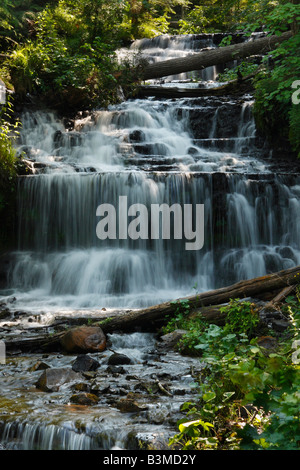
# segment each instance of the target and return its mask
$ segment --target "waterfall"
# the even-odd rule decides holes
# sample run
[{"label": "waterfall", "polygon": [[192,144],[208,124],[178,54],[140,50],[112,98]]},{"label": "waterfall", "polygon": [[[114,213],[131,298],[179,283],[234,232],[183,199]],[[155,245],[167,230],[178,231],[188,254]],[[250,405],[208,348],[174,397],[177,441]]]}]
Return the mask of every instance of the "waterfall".
[{"label": "waterfall", "polygon": [[[189,34],[178,36],[171,36],[166,34],[152,38],[146,38],[135,40],[132,44],[129,50],[121,49],[118,53],[120,59],[126,57],[140,54],[147,59],[148,63],[154,63],[160,61],[184,57],[204,50],[215,49],[218,45],[220,41],[219,35],[209,34],[198,35],[194,34]],[[166,77],[159,83],[167,85],[172,82],[185,82],[185,87],[190,80],[209,82],[215,80],[219,72],[223,71],[224,66],[210,66],[203,70],[195,71]]]},{"label": "waterfall", "polygon": [[[18,194],[19,242],[18,250],[12,254],[7,276],[7,287],[17,300],[16,306],[33,309],[88,308],[137,308],[192,294],[194,286],[203,291],[299,264],[299,179],[297,175],[273,174],[270,160],[258,142],[252,113],[253,97],[244,95],[243,100],[230,98],[139,99],[127,101],[104,110],[98,110],[76,117],[71,131],[51,112],[23,112],[19,151],[24,152],[33,169],[33,175],[19,178]],[[168,36],[134,42],[132,49],[140,49],[150,57],[166,58],[170,54],[185,53],[207,47],[216,47],[214,36],[189,36],[175,38]],[[115,236],[99,237],[97,229],[101,219],[99,208],[106,206],[115,210]],[[204,207],[202,226],[203,244],[196,249],[187,250],[187,233],[194,234],[198,207]],[[153,207],[160,208],[164,205],[169,208],[169,237],[162,237],[163,218],[154,220],[150,215]],[[130,207],[147,213],[147,232],[142,228],[140,218],[133,219]],[[135,225],[135,237],[129,236],[128,226],[132,221]],[[180,221],[171,208],[180,207]]]},{"label": "waterfall", "polygon": [[[32,175],[19,177],[17,191],[18,245],[9,258],[6,287],[0,293],[1,305],[7,305],[13,316],[12,329],[16,335],[40,326],[51,329],[61,317],[101,317],[101,310],[136,309],[210,290],[300,264],[300,176],[291,170],[285,173],[276,171],[268,150],[258,137],[252,112],[253,96],[219,97],[168,99],[133,99],[108,108],[79,114],[70,127],[52,111],[26,111],[21,115],[22,126],[18,149],[32,170]],[[173,350],[157,359],[157,345],[152,334],[133,333],[129,335],[115,334],[107,336],[111,347],[99,356],[100,368],[88,387],[101,398],[98,406],[82,408],[72,404],[73,385],[52,393],[50,400],[34,387],[40,370],[33,371],[36,355],[13,358],[0,371],[3,398],[0,425],[0,444],[9,449],[52,449],[63,450],[138,449],[139,436],[169,432],[173,417],[185,400],[193,401],[192,371],[200,374],[199,358],[181,356]],[[215,35],[189,35],[179,38],[165,35],[155,39],[136,41],[132,46],[133,51],[139,50],[152,61],[178,56],[218,45],[221,39]],[[169,375],[172,397],[163,394],[152,403],[147,389],[147,411],[142,411],[140,421],[130,413],[119,412],[113,397],[144,390],[144,383],[155,384],[154,380]],[[132,360],[125,373],[108,371],[109,354],[113,351],[126,354]],[[52,354],[46,358],[49,367],[70,367],[71,356]],[[215,78],[216,70],[211,69],[195,75],[204,82]],[[11,334],[8,318],[1,323],[4,337]]]}]

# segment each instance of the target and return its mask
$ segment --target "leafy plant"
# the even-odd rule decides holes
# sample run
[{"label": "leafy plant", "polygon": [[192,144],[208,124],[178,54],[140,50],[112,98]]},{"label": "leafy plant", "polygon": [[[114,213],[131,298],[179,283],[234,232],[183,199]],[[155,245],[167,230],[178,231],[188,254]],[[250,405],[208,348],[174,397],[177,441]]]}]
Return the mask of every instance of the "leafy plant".
[{"label": "leafy plant", "polygon": [[221,72],[218,76],[218,81],[223,82],[234,80],[238,78],[238,76],[244,76],[244,77],[253,73],[257,71],[259,66],[259,65],[254,63],[243,61],[238,66],[231,68],[226,68],[222,74]]},{"label": "leafy plant", "polygon": [[256,337],[249,337],[257,325],[257,311],[250,302],[240,302],[233,300],[225,307],[228,320],[224,328],[213,324],[198,329],[198,343],[191,346],[201,354],[202,368],[194,383],[199,397],[194,403],[187,403],[181,408],[188,413],[186,418],[178,422],[179,431],[170,442],[172,446],[179,445],[184,449],[299,449],[299,425],[300,397],[299,393],[300,365],[292,361],[294,340],[299,338],[300,312],[299,292],[297,288],[296,295],[288,298],[283,310],[291,320],[291,326],[286,337],[283,337],[276,350],[269,352],[261,346]]},{"label": "leafy plant", "polygon": [[244,333],[250,336],[252,335],[259,322],[259,315],[258,310],[254,303],[248,302],[247,301],[241,302],[237,299],[230,299],[229,304],[225,306],[220,308],[220,312],[226,314],[226,320],[225,331],[236,333]]},{"label": "leafy plant", "polygon": [[178,23],[179,27],[178,34],[196,34],[206,32],[206,27],[209,22],[205,15],[203,6],[196,5],[187,15],[185,19],[181,19]]},{"label": "leafy plant", "polygon": [[17,137],[18,133],[18,123],[14,124],[13,119],[12,105],[10,97],[8,97],[6,105],[2,107],[0,114],[0,215],[1,219],[0,230],[0,250],[2,245],[6,246],[12,241],[12,229],[14,221],[14,215],[16,188],[17,165],[18,161],[16,157],[16,152],[14,146],[14,141]]}]

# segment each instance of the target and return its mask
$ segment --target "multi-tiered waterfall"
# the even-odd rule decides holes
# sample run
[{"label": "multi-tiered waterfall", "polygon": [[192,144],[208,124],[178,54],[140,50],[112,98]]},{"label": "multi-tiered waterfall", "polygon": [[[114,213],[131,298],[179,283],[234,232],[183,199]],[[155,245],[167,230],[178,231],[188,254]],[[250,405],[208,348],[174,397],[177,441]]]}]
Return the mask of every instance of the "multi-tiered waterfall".
[{"label": "multi-tiered waterfall", "polygon": [[[242,102],[225,99],[183,99],[174,101],[136,100],[124,103],[75,122],[75,129],[69,133],[50,113],[25,114],[23,118],[22,145],[32,157],[35,175],[19,178],[19,251],[15,253],[8,274],[8,283],[20,305],[44,309],[49,306],[81,308],[128,307],[135,308],[190,294],[194,285],[201,291],[292,266],[300,262],[299,239],[299,177],[273,174],[256,146],[255,128],[251,114],[252,100],[246,97]],[[175,239],[173,225],[170,230],[170,239],[143,237],[133,240],[129,236],[103,240],[97,238],[96,227],[100,219],[96,214],[98,205],[111,204],[127,226],[133,218],[119,211],[119,197],[126,197],[128,206],[141,203],[149,212],[153,204],[204,206],[204,244],[200,250],[186,250],[186,239]]]},{"label": "multi-tiered waterfall", "polygon": [[[199,292],[300,264],[300,178],[295,174],[273,173],[274,163],[262,143],[258,142],[252,111],[253,100],[251,95],[237,98],[136,99],[79,116],[70,131],[52,112],[23,112],[20,146],[33,170],[33,174],[19,178],[18,197],[18,250],[12,254],[7,276],[7,288],[3,293],[3,300],[13,299],[12,306],[16,310],[48,313],[89,309],[89,313],[102,308],[136,308],[191,294],[195,286]],[[120,202],[126,198],[128,208],[136,204],[150,212],[153,205],[193,207],[189,217],[190,230],[195,230],[195,208],[201,205],[204,209],[203,224],[204,245],[195,250],[186,250],[187,239],[174,236],[176,227],[170,214],[170,238],[163,238],[161,227],[152,226],[153,232],[161,236],[129,237],[125,229],[134,218]],[[89,437],[83,437],[74,426],[76,414],[73,409],[67,429],[48,426],[41,417],[38,425],[25,421],[17,425],[9,422],[4,431],[6,442],[19,432],[27,438],[29,449],[48,436],[46,448],[52,448],[49,439],[59,441],[58,449],[67,435],[74,436],[68,441],[71,448],[89,448],[92,442]],[[157,58],[167,53],[178,54],[178,50],[187,52],[192,38],[172,39],[165,37],[153,41],[134,44]],[[116,210],[116,236],[102,240],[97,235],[97,225],[100,219],[97,209],[101,204],[108,204]],[[210,36],[205,44],[202,38],[197,47],[217,47]],[[57,421],[68,422],[65,408],[59,420],[52,407],[51,412]],[[215,78],[216,70],[210,70],[204,80]],[[109,447],[119,440],[114,437],[104,445]],[[12,386],[8,380],[4,388],[10,395]],[[83,429],[92,430],[91,422],[86,422]],[[120,417],[114,417],[114,423],[120,428]],[[118,232],[122,226],[122,237]],[[34,442],[33,430],[37,437]]]}]

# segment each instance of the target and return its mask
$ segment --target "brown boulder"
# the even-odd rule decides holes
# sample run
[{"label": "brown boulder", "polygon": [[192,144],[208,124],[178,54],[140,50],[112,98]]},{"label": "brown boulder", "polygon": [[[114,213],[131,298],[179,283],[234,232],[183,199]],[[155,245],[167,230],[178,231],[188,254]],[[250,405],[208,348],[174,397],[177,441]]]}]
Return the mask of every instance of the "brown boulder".
[{"label": "brown boulder", "polygon": [[119,410],[120,412],[125,413],[140,412],[148,409],[147,405],[140,404],[136,401],[133,399],[126,397],[128,398],[123,398],[118,401],[117,400],[116,406]]},{"label": "brown boulder", "polygon": [[61,345],[66,352],[71,353],[100,352],[106,348],[106,338],[101,328],[99,327],[82,326],[75,328],[71,329],[65,333],[61,339]]},{"label": "brown boulder", "polygon": [[80,405],[89,406],[98,404],[99,400],[99,399],[95,394],[89,393],[79,393],[81,394],[72,395],[72,398],[71,396],[70,401],[71,403]]}]

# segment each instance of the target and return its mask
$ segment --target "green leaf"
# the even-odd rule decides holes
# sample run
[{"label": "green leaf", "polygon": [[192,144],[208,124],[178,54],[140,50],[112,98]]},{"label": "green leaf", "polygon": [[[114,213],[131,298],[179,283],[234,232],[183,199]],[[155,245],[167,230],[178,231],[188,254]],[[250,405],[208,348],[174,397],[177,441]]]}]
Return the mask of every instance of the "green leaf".
[{"label": "green leaf", "polygon": [[229,399],[236,394],[234,393],[236,392],[225,392],[224,394],[223,392],[224,401],[228,400]]},{"label": "green leaf", "polygon": [[204,394],[202,398],[203,398],[204,401],[208,402],[214,399],[215,397],[216,399],[216,393],[211,391],[212,392],[208,392]]}]

